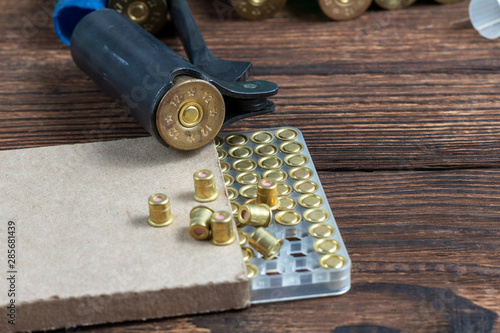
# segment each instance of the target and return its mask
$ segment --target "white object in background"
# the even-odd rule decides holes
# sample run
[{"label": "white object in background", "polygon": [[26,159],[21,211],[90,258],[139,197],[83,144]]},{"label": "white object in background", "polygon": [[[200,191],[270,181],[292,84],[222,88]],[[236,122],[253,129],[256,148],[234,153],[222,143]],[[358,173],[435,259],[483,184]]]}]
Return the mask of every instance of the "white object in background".
[{"label": "white object in background", "polygon": [[500,0],[471,0],[469,7],[469,13],[471,22],[475,29],[484,37],[490,39],[494,39],[500,37]]}]

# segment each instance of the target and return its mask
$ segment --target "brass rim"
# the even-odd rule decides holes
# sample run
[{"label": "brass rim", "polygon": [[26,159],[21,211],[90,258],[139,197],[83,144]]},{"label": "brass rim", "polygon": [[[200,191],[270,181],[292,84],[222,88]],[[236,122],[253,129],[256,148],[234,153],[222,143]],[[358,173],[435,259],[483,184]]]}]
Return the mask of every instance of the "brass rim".
[{"label": "brass rim", "polygon": [[199,148],[205,145],[215,138],[222,126],[225,114],[225,107],[223,98],[218,89],[211,84],[205,81],[185,76],[175,79],[175,84],[163,97],[159,104],[156,115],[156,124],[158,132],[161,137],[168,145],[181,150],[191,150]]}]

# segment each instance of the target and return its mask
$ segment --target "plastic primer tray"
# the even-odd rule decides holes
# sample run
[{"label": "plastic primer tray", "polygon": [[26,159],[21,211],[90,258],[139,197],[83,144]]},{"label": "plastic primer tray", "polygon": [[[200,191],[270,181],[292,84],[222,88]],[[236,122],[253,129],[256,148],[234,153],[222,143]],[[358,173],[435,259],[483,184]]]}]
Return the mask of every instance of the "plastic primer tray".
[{"label": "plastic primer tray", "polygon": [[294,128],[277,128],[251,132],[241,132],[222,135],[215,140],[226,186],[237,225],[237,211],[241,205],[252,202],[256,196],[256,184],[262,178],[274,179],[278,184],[280,207],[273,211],[273,220],[267,230],[277,237],[285,241],[277,257],[265,261],[260,254],[248,245],[248,239],[255,229],[247,225],[239,230],[239,237],[251,284],[251,303],[260,303],[345,294],[350,288],[350,277],[351,261],[349,257],[312,160],[301,132]]}]

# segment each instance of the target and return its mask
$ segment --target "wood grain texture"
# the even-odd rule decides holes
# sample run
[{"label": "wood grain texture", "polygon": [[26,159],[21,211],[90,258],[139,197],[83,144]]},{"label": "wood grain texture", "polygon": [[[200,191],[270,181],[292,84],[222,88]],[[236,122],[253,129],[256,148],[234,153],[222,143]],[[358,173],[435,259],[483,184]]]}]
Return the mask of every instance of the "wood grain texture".
[{"label": "wood grain texture", "polygon": [[[215,54],[223,58],[254,61],[254,78],[276,81],[280,87],[275,114],[237,123],[230,129],[271,127],[283,124],[300,127],[305,134],[318,168],[324,170],[451,169],[466,167],[486,167],[500,164],[500,124],[498,116],[499,44],[481,38],[467,20],[467,3],[443,6],[427,2],[396,12],[374,10],[354,21],[330,22],[316,7],[305,1],[290,1],[289,6],[275,18],[262,22],[249,22],[238,19],[229,13],[219,16],[214,6],[217,2],[197,0],[189,2],[208,43]],[[83,74],[72,62],[68,49],[55,38],[51,23],[43,24],[44,9],[51,1],[17,1],[15,7],[5,2],[0,5],[7,14],[3,24],[7,38],[0,46],[3,61],[0,68],[2,100],[0,148],[12,148],[99,140],[148,135],[127,113]],[[160,37],[174,49],[183,52],[172,28],[168,26]]]},{"label": "wood grain texture", "polygon": [[[430,1],[421,1],[404,10],[389,12],[375,8],[355,21],[333,22],[324,17],[315,1],[289,0],[285,9],[274,18],[261,22],[250,22],[239,19],[218,0],[188,0],[212,53],[222,58],[253,61],[255,78],[277,82],[280,87],[274,114],[248,119],[232,125],[228,130],[268,128],[285,125],[298,127],[304,134],[352,260],[352,290],[343,296],[252,306],[249,310],[76,329],[83,332],[286,332],[290,331],[361,332],[499,332],[500,295],[500,103],[498,98],[500,77],[500,43],[480,38],[468,21],[467,2],[443,6]],[[5,36],[0,45],[0,150],[148,135],[127,112],[104,93],[73,64],[68,49],[57,40],[48,16],[53,0],[20,0],[13,2],[0,2],[0,26]],[[185,54],[170,24],[159,37],[174,49]]]}]

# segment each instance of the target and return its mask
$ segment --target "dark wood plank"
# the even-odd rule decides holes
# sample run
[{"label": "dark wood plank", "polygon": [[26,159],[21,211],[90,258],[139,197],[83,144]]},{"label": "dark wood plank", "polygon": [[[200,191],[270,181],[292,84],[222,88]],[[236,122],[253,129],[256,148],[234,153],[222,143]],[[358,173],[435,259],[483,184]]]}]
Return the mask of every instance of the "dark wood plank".
[{"label": "dark wood plank", "polygon": [[[208,43],[219,57],[254,61],[255,78],[275,81],[281,86],[280,94],[276,96],[277,110],[273,115],[259,117],[237,123],[230,129],[261,128],[284,125],[294,126],[303,130],[318,168],[324,170],[447,169],[498,166],[500,162],[500,117],[498,113],[497,86],[499,75],[498,44],[481,38],[467,22],[467,3],[442,6],[428,2],[402,11],[391,12],[374,10],[354,21],[334,22],[327,20],[317,8],[296,0],[274,18],[263,22],[247,22],[227,13],[220,18],[212,2],[194,1],[190,2]],[[24,0],[12,5],[4,2],[0,5],[8,18],[1,23],[8,38],[0,43],[0,93],[0,148],[5,149],[143,136],[148,134],[73,64],[68,49],[55,38],[50,20],[44,21],[49,0],[31,1]],[[183,51],[170,25],[161,38],[178,51]]]},{"label": "dark wood plank", "polygon": [[353,263],[352,276],[352,290],[342,296],[252,306],[247,310],[110,326],[85,329],[81,331],[126,332],[152,331],[157,332],[169,330],[202,332],[206,329],[217,332],[228,331],[248,332],[285,331],[299,330],[304,332],[321,331],[348,332],[364,323],[367,332],[377,332],[369,328],[384,327],[394,330],[389,332],[492,332],[495,326],[498,331],[498,318],[500,311],[500,169],[428,172],[322,172],[320,176]]}]

